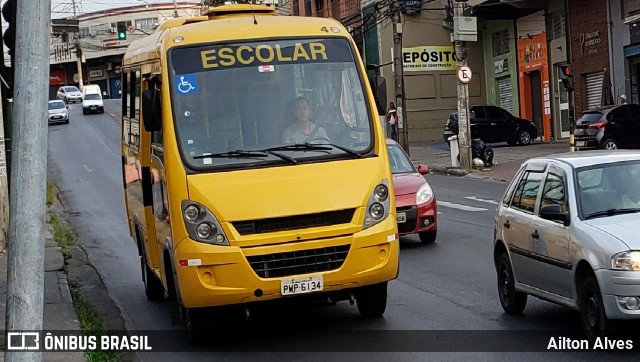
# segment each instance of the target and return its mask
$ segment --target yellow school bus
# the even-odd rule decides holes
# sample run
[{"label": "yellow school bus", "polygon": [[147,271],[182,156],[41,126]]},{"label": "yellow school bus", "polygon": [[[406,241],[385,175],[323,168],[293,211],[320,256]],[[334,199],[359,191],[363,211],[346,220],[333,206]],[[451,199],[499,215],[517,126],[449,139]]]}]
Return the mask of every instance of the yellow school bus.
[{"label": "yellow school bus", "polygon": [[339,21],[323,18],[279,17],[271,7],[255,5],[225,5],[212,8],[198,17],[173,19],[161,25],[154,33],[129,45],[122,64],[122,162],[125,201],[130,231],[139,252],[146,295],[150,300],[176,299],[188,330],[197,332],[205,327],[205,308],[235,305],[246,311],[263,300],[286,299],[293,301],[312,299],[355,302],[363,317],[381,316],[386,308],[387,282],[398,276],[399,247],[392,179],[384,137],[363,65],[351,37]]}]

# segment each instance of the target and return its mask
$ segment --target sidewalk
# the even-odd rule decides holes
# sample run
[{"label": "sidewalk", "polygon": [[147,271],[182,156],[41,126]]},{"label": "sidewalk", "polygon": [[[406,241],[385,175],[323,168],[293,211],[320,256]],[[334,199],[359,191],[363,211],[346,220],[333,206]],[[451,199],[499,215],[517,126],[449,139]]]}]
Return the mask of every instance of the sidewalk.
[{"label": "sidewalk", "polygon": [[[81,331],[77,315],[74,309],[65,271],[64,270],[64,259],[61,250],[54,242],[50,224],[46,223],[45,236],[45,262],[44,285],[44,317],[43,324],[44,330],[71,330],[80,335]],[[5,327],[6,317],[7,275],[7,253],[0,254],[0,321],[3,331]],[[65,361],[73,362],[86,361],[83,352],[43,352],[43,361]],[[0,352],[0,361],[4,361],[4,351],[6,347],[5,332],[0,337],[2,348]]]},{"label": "sidewalk", "polygon": [[494,149],[494,163],[491,168],[475,169],[469,173],[464,170],[452,168],[450,152],[448,145],[444,143],[433,142],[413,143],[410,146],[411,158],[414,162],[428,165],[431,171],[434,173],[485,179],[490,179],[509,182],[524,161],[530,158],[569,151],[569,144],[568,140],[561,140],[552,142],[544,142],[536,141],[530,145],[526,146],[509,146],[505,143],[489,145]]}]

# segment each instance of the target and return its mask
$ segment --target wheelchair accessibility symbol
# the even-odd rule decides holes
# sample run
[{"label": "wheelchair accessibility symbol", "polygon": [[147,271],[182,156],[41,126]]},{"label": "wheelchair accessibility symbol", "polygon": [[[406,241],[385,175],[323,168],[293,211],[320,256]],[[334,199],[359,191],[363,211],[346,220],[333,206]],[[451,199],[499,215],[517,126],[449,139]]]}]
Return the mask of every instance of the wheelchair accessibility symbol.
[{"label": "wheelchair accessibility symbol", "polygon": [[197,81],[195,75],[181,75],[175,77],[175,81],[176,87],[179,93],[184,94],[197,93]]}]

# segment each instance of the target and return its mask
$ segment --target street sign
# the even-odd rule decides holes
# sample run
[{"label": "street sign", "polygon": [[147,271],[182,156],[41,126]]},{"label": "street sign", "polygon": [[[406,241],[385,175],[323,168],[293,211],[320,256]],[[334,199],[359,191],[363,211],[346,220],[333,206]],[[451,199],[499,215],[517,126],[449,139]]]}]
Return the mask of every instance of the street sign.
[{"label": "street sign", "polygon": [[472,73],[471,69],[467,66],[463,66],[458,69],[457,76],[458,80],[462,83],[466,84],[470,82],[472,78]]}]

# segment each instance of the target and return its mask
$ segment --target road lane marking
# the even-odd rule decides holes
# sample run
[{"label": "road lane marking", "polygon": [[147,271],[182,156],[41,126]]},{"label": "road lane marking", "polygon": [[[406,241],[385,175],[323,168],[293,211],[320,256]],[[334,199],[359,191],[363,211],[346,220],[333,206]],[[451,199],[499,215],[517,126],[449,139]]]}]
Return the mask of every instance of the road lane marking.
[{"label": "road lane marking", "polygon": [[497,201],[485,199],[481,199],[474,196],[467,196],[466,199],[482,202],[488,203],[496,205],[500,204]]},{"label": "road lane marking", "polygon": [[465,211],[477,212],[482,211],[488,211],[488,209],[475,207],[464,205],[446,202],[447,201],[442,201],[438,200],[437,203],[438,206],[442,206],[450,208],[457,209]]}]

